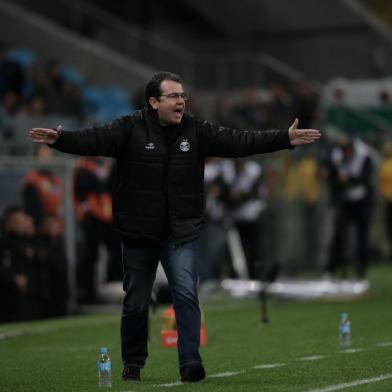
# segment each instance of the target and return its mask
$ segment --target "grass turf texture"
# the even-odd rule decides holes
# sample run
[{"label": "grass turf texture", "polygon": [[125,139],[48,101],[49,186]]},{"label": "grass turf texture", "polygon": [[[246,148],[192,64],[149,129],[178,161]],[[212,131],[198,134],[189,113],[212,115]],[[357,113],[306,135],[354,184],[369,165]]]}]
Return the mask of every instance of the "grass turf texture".
[{"label": "grass turf texture", "polygon": [[[370,271],[371,291],[367,297],[353,302],[342,303],[288,302],[272,301],[269,306],[270,326],[260,325],[260,304],[254,300],[228,300],[204,307],[208,336],[208,345],[201,350],[208,378],[197,384],[174,385],[170,390],[205,391],[266,391],[305,391],[364,379],[368,379],[392,373],[392,345],[378,346],[379,342],[392,342],[392,268],[387,266],[376,266]],[[160,385],[179,381],[176,350],[160,348],[160,332],[161,317],[159,312],[151,318],[151,338],[149,346],[150,354],[140,383],[122,381],[119,338],[119,315],[84,316],[36,322],[6,324],[0,325],[0,333],[18,333],[27,334],[0,340],[0,392],[86,391],[97,390],[97,378],[96,363],[99,347],[105,346],[109,347],[113,365],[113,391],[138,391],[165,390],[169,388]],[[340,311],[349,311],[353,329],[353,343],[351,348],[364,350],[351,353],[344,352],[339,346],[337,329]],[[382,381],[350,388],[346,390],[387,392],[392,390],[392,378]],[[255,365],[276,364],[285,364],[276,368],[254,369]],[[216,373],[242,372],[229,377],[208,377]],[[304,357],[325,356],[317,360],[303,360]]]}]

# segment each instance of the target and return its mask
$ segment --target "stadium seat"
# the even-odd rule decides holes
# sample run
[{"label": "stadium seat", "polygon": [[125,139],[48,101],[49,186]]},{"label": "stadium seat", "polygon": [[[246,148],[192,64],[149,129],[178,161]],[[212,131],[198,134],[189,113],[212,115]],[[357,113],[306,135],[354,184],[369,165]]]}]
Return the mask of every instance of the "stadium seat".
[{"label": "stadium seat", "polygon": [[127,90],[124,89],[118,86],[109,86],[105,87],[101,86],[87,86],[82,91],[86,106],[86,115],[94,120],[98,122],[104,122],[112,120],[115,118],[128,114],[133,110]]},{"label": "stadium seat", "polygon": [[83,86],[85,82],[84,78],[82,74],[77,68],[70,66],[63,66],[62,68],[61,66],[60,74],[62,79],[68,81],[73,84],[79,87]]},{"label": "stadium seat", "polygon": [[20,65],[25,71],[29,69],[35,61],[36,61],[37,57],[35,53],[28,49],[20,48],[16,48],[9,51],[8,50],[7,56],[9,59],[14,61]]}]

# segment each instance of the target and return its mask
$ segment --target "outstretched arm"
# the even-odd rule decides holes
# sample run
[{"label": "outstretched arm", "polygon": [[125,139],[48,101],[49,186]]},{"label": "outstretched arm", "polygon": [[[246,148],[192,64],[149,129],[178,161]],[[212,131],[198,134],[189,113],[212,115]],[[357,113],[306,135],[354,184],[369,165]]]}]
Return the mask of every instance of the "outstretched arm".
[{"label": "outstretched arm", "polygon": [[316,141],[321,137],[321,135],[320,131],[313,129],[298,129],[297,127],[299,122],[297,118],[296,118],[292,125],[290,126],[289,131],[289,137],[291,145],[294,146],[298,145],[314,143]]},{"label": "outstretched arm", "polygon": [[213,124],[206,121],[202,122],[198,121],[196,125],[199,132],[199,139],[205,156],[234,157],[241,157],[256,154],[267,153],[284,149],[292,148],[298,145],[313,143],[319,139],[321,134],[318,130],[310,129],[298,129],[298,120],[297,118],[288,130],[267,130],[265,131],[233,129]]},{"label": "outstretched arm", "polygon": [[59,126],[58,127],[54,129],[42,128],[32,128],[29,133],[30,136],[33,142],[38,143],[48,144],[51,145],[55,143],[56,141],[60,136],[62,132],[62,128],[63,127]]},{"label": "outstretched arm", "polygon": [[42,128],[35,128],[31,129],[30,134],[31,139],[36,143],[45,143],[52,146],[58,150],[64,152],[78,155],[91,156],[103,156],[116,157],[123,149],[129,137],[135,119],[131,116],[124,116],[110,123],[83,129],[76,131],[63,131],[61,126],[54,129]]}]

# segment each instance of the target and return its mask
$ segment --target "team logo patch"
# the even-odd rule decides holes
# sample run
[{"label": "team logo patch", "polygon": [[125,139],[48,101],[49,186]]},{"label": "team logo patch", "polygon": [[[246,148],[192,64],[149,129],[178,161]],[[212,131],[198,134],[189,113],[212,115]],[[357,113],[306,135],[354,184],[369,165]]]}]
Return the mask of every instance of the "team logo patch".
[{"label": "team logo patch", "polygon": [[186,152],[190,150],[190,144],[187,139],[183,139],[181,143],[180,144],[180,150],[184,152]]},{"label": "team logo patch", "polygon": [[146,144],[145,147],[146,150],[154,150],[155,148],[155,144],[152,142],[150,142]]}]

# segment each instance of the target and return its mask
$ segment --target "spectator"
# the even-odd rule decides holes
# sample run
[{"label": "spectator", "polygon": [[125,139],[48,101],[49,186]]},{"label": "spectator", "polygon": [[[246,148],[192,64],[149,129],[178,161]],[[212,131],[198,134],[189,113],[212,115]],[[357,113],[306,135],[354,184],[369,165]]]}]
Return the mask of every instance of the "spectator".
[{"label": "spectator", "polygon": [[332,150],[331,159],[332,172],[334,173],[334,187],[335,205],[334,230],[330,248],[329,261],[326,269],[329,274],[335,274],[340,262],[344,256],[344,251],[347,247],[348,240],[347,236],[349,227],[353,224],[356,234],[356,274],[359,279],[364,279],[367,271],[369,259],[369,230],[372,212],[374,191],[373,186],[374,170],[367,146],[362,143],[345,138],[341,141],[340,145]]},{"label": "spectator", "polygon": [[346,103],[346,92],[343,88],[339,87],[335,87],[332,93],[332,102],[328,106],[325,111],[325,120],[329,125],[342,132],[347,131],[352,134],[351,124],[352,120],[352,114]]},{"label": "spectator", "polygon": [[10,206],[3,212],[3,224],[0,242],[0,321],[12,321],[35,318],[38,313],[38,305],[35,299],[33,283],[34,264],[36,255],[34,244],[34,238],[35,230],[31,217],[26,214],[23,209],[17,206]]},{"label": "spectator", "polygon": [[250,279],[257,279],[260,277],[257,264],[261,258],[261,252],[260,245],[261,241],[260,220],[260,216],[265,207],[265,200],[266,194],[262,182],[262,169],[260,164],[252,161],[242,159],[238,159],[234,161],[225,161],[223,165],[223,181],[226,189],[224,198],[230,215],[239,233],[244,251],[249,275]]},{"label": "spectator", "polygon": [[80,121],[82,121],[84,117],[84,109],[80,89],[75,85],[70,82],[71,81],[64,80],[61,86],[61,91],[60,89],[61,96],[60,101],[61,103],[59,109],[58,107],[58,112],[64,114],[76,117]]},{"label": "spectator", "polygon": [[110,160],[94,157],[87,157],[80,159],[75,171],[74,181],[75,203],[76,215],[82,229],[83,237],[81,253],[81,257],[78,262],[78,283],[81,295],[80,302],[93,303],[97,301],[97,266],[100,246],[105,245],[108,252],[108,265],[116,263],[112,259],[117,254],[115,250],[117,243],[111,226],[112,218],[112,204],[110,176],[111,172],[111,167]]},{"label": "spectator", "polygon": [[300,118],[300,126],[306,128],[313,126],[318,115],[318,96],[314,91],[311,84],[309,80],[301,80],[298,84],[297,88],[297,92],[294,101],[294,111],[295,117]]},{"label": "spectator", "polygon": [[43,95],[37,94],[33,94],[26,102],[21,111],[20,115],[31,116],[43,116],[48,114],[49,113],[48,108],[48,102],[47,98]]},{"label": "spectator", "polygon": [[[33,217],[34,221],[37,226],[41,224],[42,217],[47,214],[61,216],[62,208],[63,185],[61,177],[55,174],[49,168],[36,168],[28,171],[24,179],[23,194],[24,207],[27,213],[28,213]],[[38,163],[48,165],[52,160],[54,150],[45,145],[38,146],[37,155]]]},{"label": "spectator", "polygon": [[25,77],[22,69],[19,64],[7,58],[7,47],[2,43],[0,43],[0,102],[2,102],[7,92],[13,92],[19,97],[21,96],[23,87],[25,82]]},{"label": "spectator", "polygon": [[67,262],[64,244],[64,236],[63,219],[57,215],[44,215],[41,220],[36,241],[36,252],[37,256],[36,269],[34,276],[34,281],[36,289],[36,294],[39,300],[40,306],[40,317],[48,317],[61,316],[67,313],[68,290],[67,267]]},{"label": "spectator", "polygon": [[384,153],[385,157],[380,167],[379,172],[379,186],[380,192],[385,210],[384,219],[388,242],[389,250],[389,260],[392,260],[392,145],[389,143],[384,146]]},{"label": "spectator", "polygon": [[234,121],[232,113],[233,99],[229,94],[223,94],[218,96],[215,102],[214,110],[213,112],[213,116],[216,122],[221,124],[225,126],[234,126]]},{"label": "spectator", "polygon": [[274,128],[281,128],[284,123],[287,123],[293,114],[293,100],[290,94],[287,90],[285,86],[280,82],[274,82],[270,87],[270,92],[271,96],[269,104],[269,127]]},{"label": "spectator", "polygon": [[[300,267],[309,267],[315,264],[317,258],[319,223],[319,208],[320,194],[319,165],[315,153],[304,156],[293,154],[294,158],[288,168],[285,193],[287,197],[289,205],[289,209],[286,213],[286,220],[291,222],[289,232],[285,242],[290,250],[289,255],[291,259],[289,265],[298,269]],[[301,241],[302,237],[308,239],[304,245]]]},{"label": "spectator", "polygon": [[9,91],[4,94],[3,101],[0,105],[0,132],[1,140],[7,142],[11,142],[15,141],[15,131],[14,127],[13,118],[20,110],[20,98],[14,91]]},{"label": "spectator", "polygon": [[225,211],[225,205],[223,200],[224,194],[224,190],[222,176],[222,163],[214,158],[210,158],[206,160],[204,178],[206,199],[205,218],[205,222],[201,236],[201,250],[202,254],[199,265],[199,275],[201,283],[200,291],[207,292],[216,287],[220,276],[221,270],[220,266],[223,258],[227,252],[227,230],[224,223]]},{"label": "spectator", "polygon": [[241,93],[240,100],[233,106],[231,110],[233,118],[237,127],[240,128],[248,128],[255,129],[260,128],[262,121],[260,115],[261,114],[260,109],[261,104],[258,98],[256,88],[246,88]]}]

